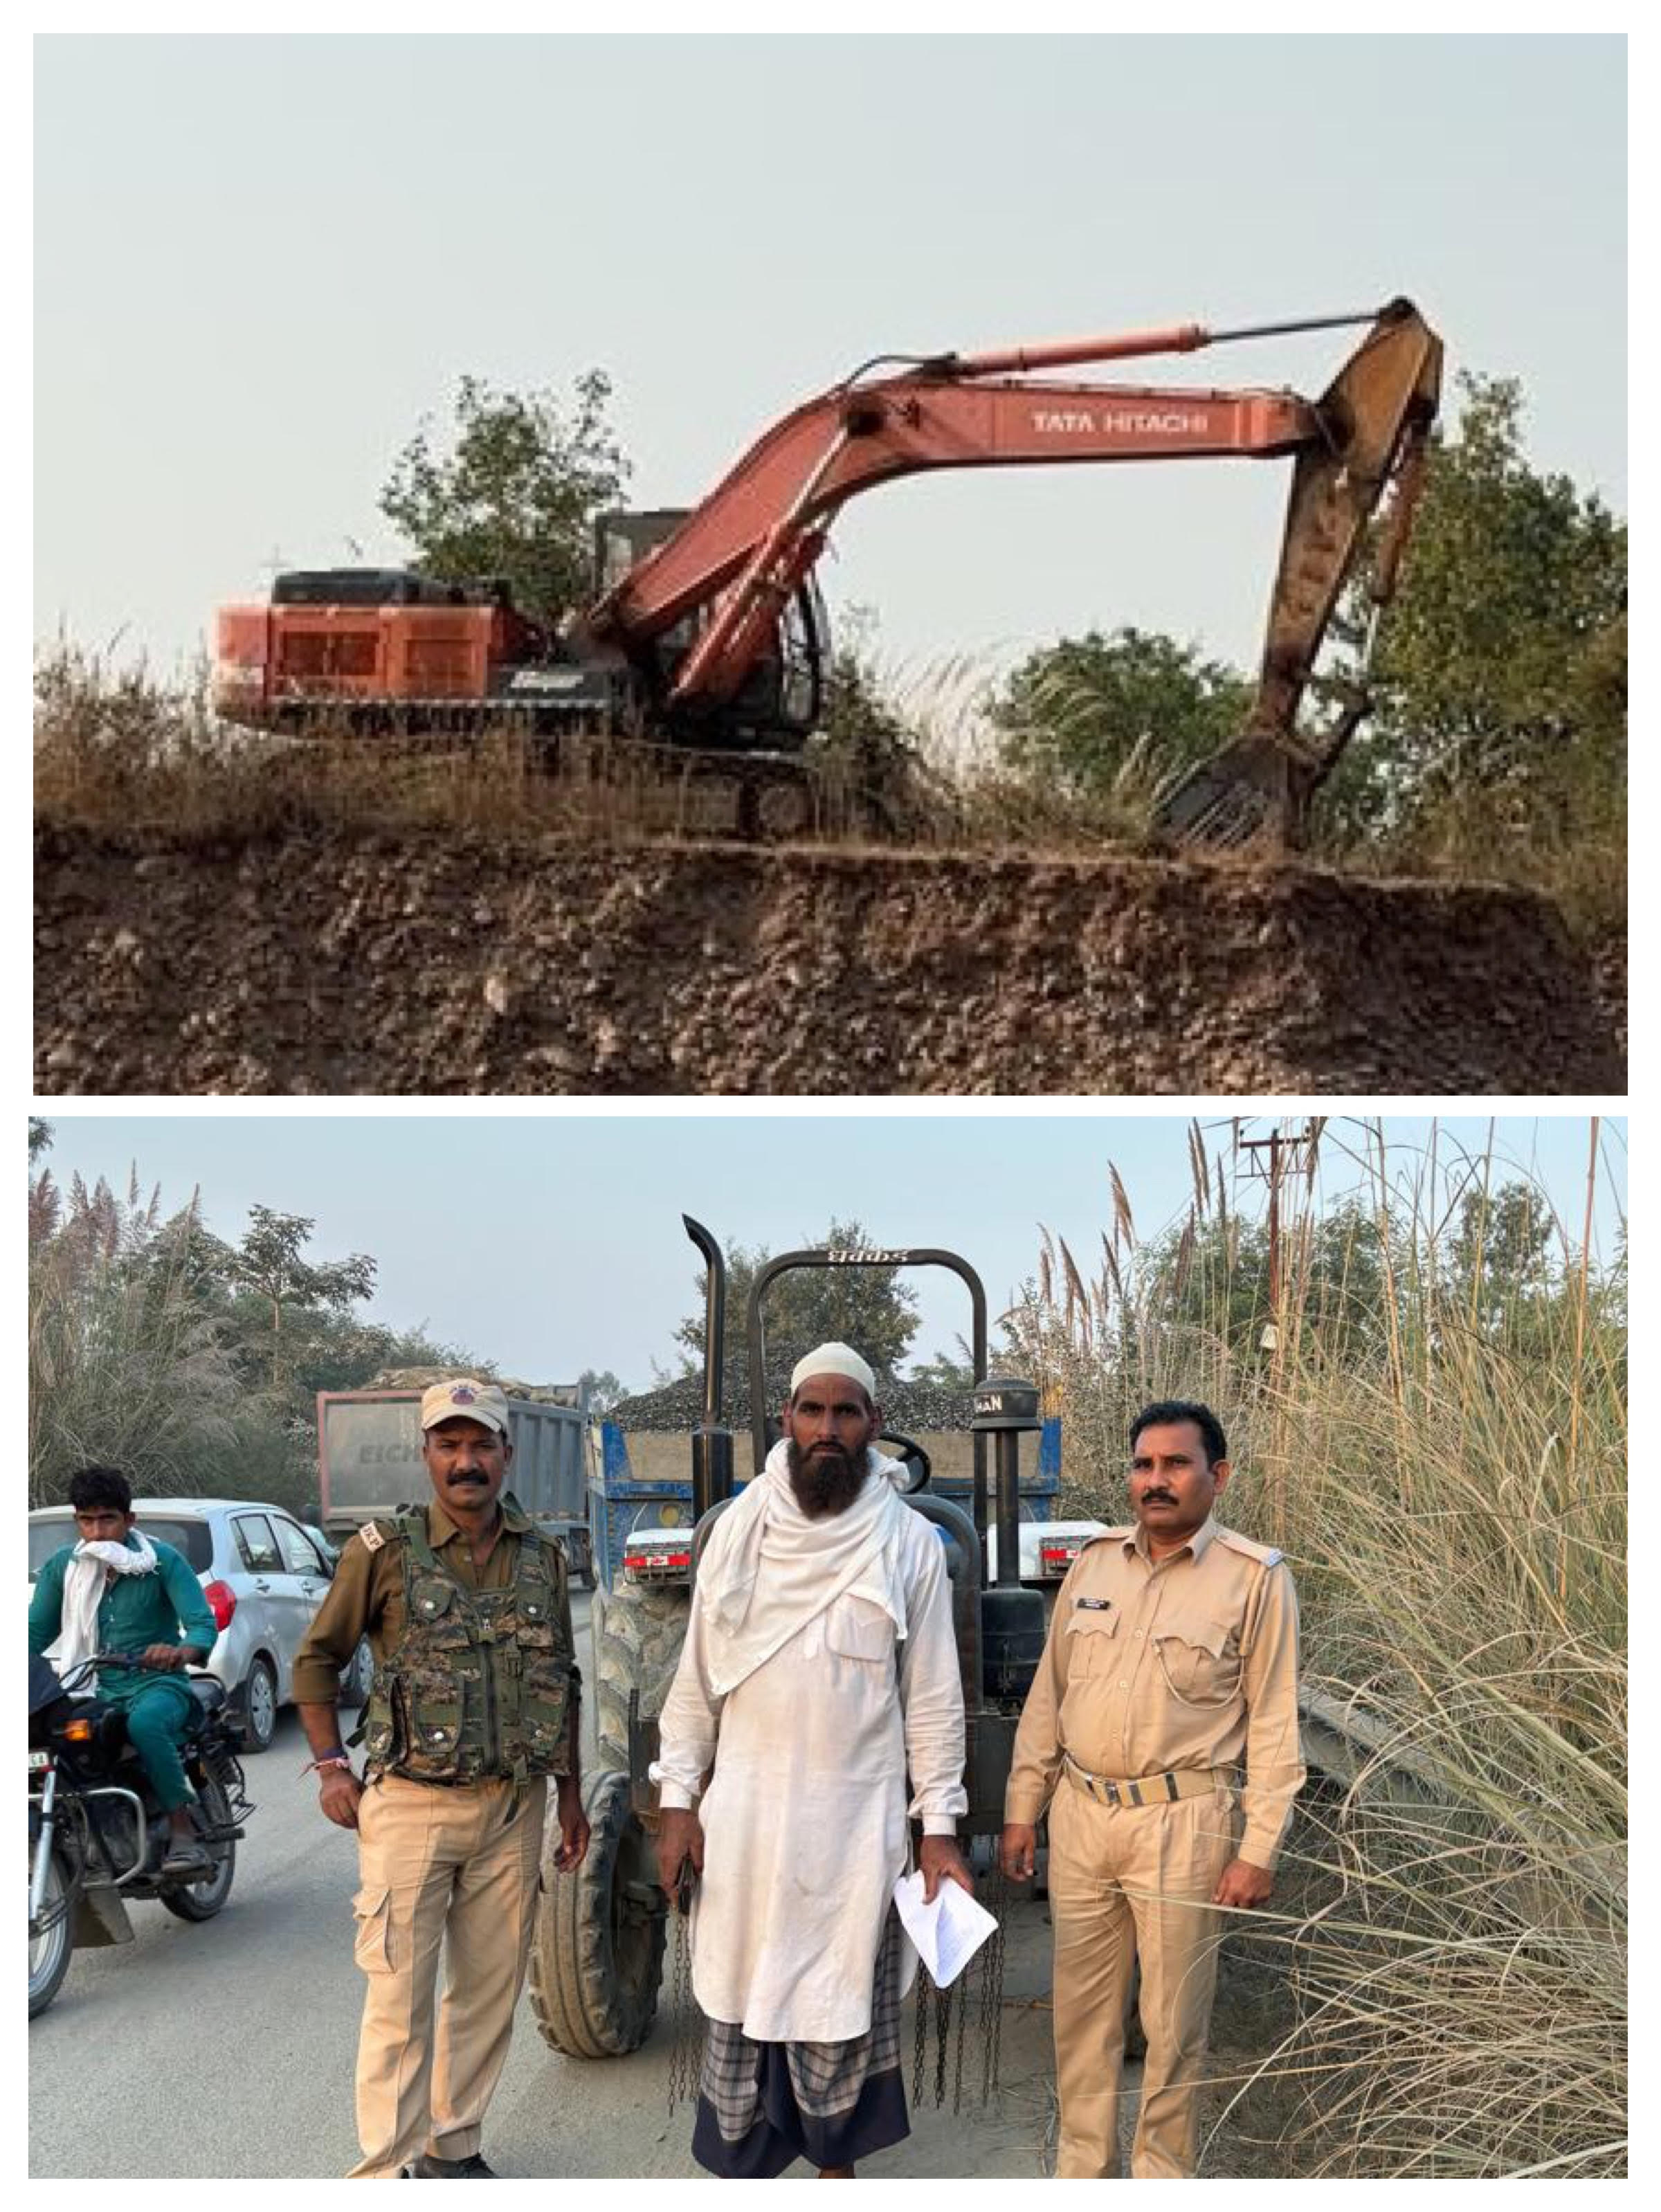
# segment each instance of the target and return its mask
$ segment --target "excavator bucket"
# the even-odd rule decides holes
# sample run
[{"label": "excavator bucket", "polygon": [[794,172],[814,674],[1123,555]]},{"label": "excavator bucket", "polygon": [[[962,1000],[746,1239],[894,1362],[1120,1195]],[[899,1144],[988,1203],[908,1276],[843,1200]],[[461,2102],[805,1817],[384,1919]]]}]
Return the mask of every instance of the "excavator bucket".
[{"label": "excavator bucket", "polygon": [[1305,832],[1310,803],[1368,708],[1360,688],[1331,728],[1322,732],[1299,730],[1299,710],[1342,592],[1364,546],[1367,525],[1392,487],[1396,495],[1370,586],[1376,614],[1394,590],[1401,553],[1424,477],[1426,450],[1439,396],[1442,345],[1409,302],[1387,307],[1316,407],[1323,437],[1297,459],[1257,695],[1244,732],[1176,783],[1155,809],[1155,833],[1183,843],[1227,848],[1296,845]]},{"label": "excavator bucket", "polygon": [[1307,803],[1305,793],[1295,788],[1293,762],[1278,733],[1258,732],[1232,740],[1209,759],[1189,772],[1159,803],[1155,812],[1155,831],[1178,842],[1218,849],[1242,849],[1253,844],[1287,845],[1293,843]]}]

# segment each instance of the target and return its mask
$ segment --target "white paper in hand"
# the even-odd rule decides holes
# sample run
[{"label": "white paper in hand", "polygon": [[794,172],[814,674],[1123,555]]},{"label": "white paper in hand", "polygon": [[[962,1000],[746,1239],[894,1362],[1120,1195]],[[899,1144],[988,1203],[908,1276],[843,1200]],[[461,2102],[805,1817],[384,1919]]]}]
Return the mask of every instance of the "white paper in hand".
[{"label": "white paper in hand", "polygon": [[948,1986],[998,1925],[996,1919],[956,1882],[942,1878],[933,1902],[923,1901],[923,1875],[919,1871],[899,1877],[892,1894],[904,1926],[937,1987]]}]

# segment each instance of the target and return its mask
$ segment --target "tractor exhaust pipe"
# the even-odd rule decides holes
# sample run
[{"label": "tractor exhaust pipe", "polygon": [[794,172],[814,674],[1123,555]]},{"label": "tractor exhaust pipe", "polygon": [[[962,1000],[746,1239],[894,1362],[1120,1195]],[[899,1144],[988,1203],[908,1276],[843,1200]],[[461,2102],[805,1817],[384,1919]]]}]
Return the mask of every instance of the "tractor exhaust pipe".
[{"label": "tractor exhaust pipe", "polygon": [[683,1214],[684,1230],[704,1259],[706,1272],[706,1304],[704,1340],[703,1412],[692,1439],[692,1482],[694,1522],[701,1522],[711,1507],[733,1495],[733,1438],[723,1412],[726,1286],[724,1258],[715,1240],[702,1224]]}]

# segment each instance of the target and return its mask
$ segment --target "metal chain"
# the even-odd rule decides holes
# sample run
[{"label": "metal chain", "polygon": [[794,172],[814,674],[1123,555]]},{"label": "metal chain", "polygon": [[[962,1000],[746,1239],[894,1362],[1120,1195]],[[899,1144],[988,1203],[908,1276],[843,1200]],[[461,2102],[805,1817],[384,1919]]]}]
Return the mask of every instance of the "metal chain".
[{"label": "metal chain", "polygon": [[952,2109],[954,2116],[960,2114],[962,2105],[964,2057],[970,2010],[967,1990],[965,1986],[959,1992],[957,2008]]},{"label": "metal chain", "polygon": [[945,2100],[947,2050],[953,1991],[952,1985],[934,1988],[934,2026],[936,2052],[934,2103],[936,2111],[943,2108]]},{"label": "metal chain", "polygon": [[673,1960],[672,1972],[672,2042],[668,2069],[668,2108],[672,2113],[678,2103],[691,2100],[698,2080],[702,2040],[701,2019],[691,1990],[689,1916],[670,1911]]},{"label": "metal chain", "polygon": [[965,2042],[969,2030],[971,2003],[982,2049],[981,2094],[988,2103],[999,2086],[1008,1887],[995,1861],[979,1897],[998,1923],[958,1982],[941,1989],[934,1984],[925,1966],[919,1960],[914,1991],[916,2008],[911,2090],[912,2106],[922,2107],[928,2063],[931,2012],[933,2016],[934,2107],[945,2108],[949,2045],[951,2050],[953,2114],[961,2113]]},{"label": "metal chain", "polygon": [[926,2055],[928,2011],[928,1995],[931,1985],[927,1968],[919,1959],[914,1986],[915,2029],[911,2103],[914,2108],[921,2107]]},{"label": "metal chain", "polygon": [[983,2045],[983,2101],[989,2104],[999,2084],[1005,1954],[1005,1921],[1008,1901],[1007,1885],[998,1863],[995,1861],[987,1893],[982,1900],[995,1918],[998,1925],[982,1948],[980,2023]]}]

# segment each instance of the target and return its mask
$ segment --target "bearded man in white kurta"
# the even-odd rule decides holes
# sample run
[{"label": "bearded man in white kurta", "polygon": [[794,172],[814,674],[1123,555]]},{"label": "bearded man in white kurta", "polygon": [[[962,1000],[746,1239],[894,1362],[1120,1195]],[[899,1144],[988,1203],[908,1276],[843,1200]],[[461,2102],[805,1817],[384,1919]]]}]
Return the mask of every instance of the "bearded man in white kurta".
[{"label": "bearded man in white kurta", "polygon": [[[894,1484],[902,1468],[872,1448],[882,1425],[870,1366],[846,1345],[827,1344],[797,1363],[780,1443],[715,1525],[700,1560],[687,1637],[660,1721],[659,1872],[671,1890],[689,1858],[697,1875],[691,1929],[693,1991],[708,2022],[692,2149],[700,2165],[726,2178],[773,2178],[800,2156],[830,2178],[910,2133],[900,2066],[899,2003],[916,1967],[891,1899],[910,1861],[910,1814],[923,1829],[917,1858],[931,1899],[943,1878],[974,1887],[954,1833],[965,1809],[964,1708],[944,1549],[932,1523],[910,1508]],[[700,1814],[691,1809],[711,1767]]]}]

